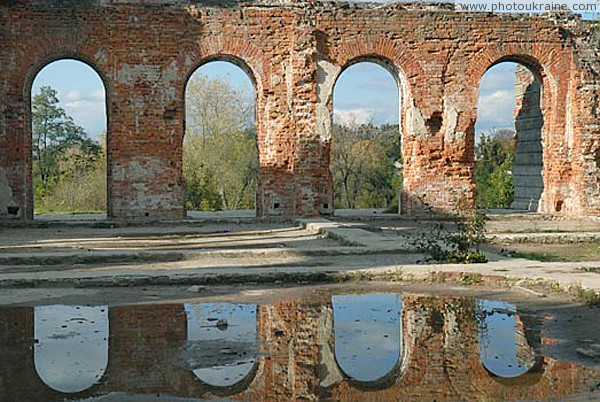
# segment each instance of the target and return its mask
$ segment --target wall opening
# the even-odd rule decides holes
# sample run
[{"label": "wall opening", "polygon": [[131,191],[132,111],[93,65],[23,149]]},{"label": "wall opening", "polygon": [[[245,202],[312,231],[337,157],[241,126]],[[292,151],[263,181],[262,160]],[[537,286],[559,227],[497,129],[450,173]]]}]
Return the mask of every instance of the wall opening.
[{"label": "wall opening", "polygon": [[246,383],[250,380],[256,366],[258,357],[257,306],[253,304],[209,303],[184,304],[187,317],[187,340],[185,356],[195,376],[204,383],[216,387],[231,387],[237,384]]},{"label": "wall opening", "polygon": [[31,89],[32,153],[32,173],[34,208],[34,215],[39,218],[55,214],[71,214],[76,213],[105,214],[107,207],[107,188],[106,135],[107,131],[106,92],[102,79],[96,71],[85,63],[71,59],[63,59],[48,64],[36,75]]},{"label": "wall opening", "polygon": [[339,367],[345,375],[360,383],[375,383],[384,382],[389,375],[396,377],[401,363],[402,349],[402,296],[395,294],[370,294],[360,295],[337,295],[332,297],[334,319],[335,357]]},{"label": "wall opening", "polygon": [[250,216],[255,216],[255,204],[259,167],[255,117],[256,96],[253,82],[247,72],[232,62],[220,61],[213,61],[202,65],[191,76],[186,86],[185,96],[186,118],[186,127],[183,148],[183,175],[187,185],[186,208],[190,216],[200,215],[206,211],[233,211]]},{"label": "wall opening", "polygon": [[48,386],[57,391],[65,393],[74,393],[83,391],[98,383],[106,370],[108,363],[108,345],[109,329],[108,306],[79,306],[51,305],[34,307],[34,365],[39,378]]},{"label": "wall opening", "polygon": [[500,209],[537,212],[544,187],[542,174],[543,170],[542,127],[544,122],[541,107],[541,84],[537,74],[521,64],[505,62],[491,67],[482,78],[479,95],[477,121],[475,126],[476,136],[475,163],[476,199],[477,208]]},{"label": "wall opening", "polygon": [[528,335],[522,318],[517,314],[515,306],[503,302],[484,300],[478,300],[476,314],[478,321],[478,338],[481,361],[485,369],[495,377],[506,378],[512,378],[522,376],[538,366],[538,358],[532,341]]},{"label": "wall opening", "polygon": [[352,65],[343,71],[335,83],[333,99],[333,119],[331,157],[330,167],[332,172],[334,184],[334,207],[338,214],[344,214],[343,210],[354,209],[372,209],[368,212],[398,212],[403,179],[400,128],[400,92],[399,79],[378,63],[365,61]]}]

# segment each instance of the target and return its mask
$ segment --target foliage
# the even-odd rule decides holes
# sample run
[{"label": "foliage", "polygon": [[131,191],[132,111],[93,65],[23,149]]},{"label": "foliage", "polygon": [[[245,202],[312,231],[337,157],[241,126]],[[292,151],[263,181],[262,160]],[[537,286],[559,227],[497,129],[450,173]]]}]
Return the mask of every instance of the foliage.
[{"label": "foliage", "polygon": [[475,175],[476,189],[476,204],[478,208],[510,208],[512,202],[514,198],[514,187],[512,174],[513,170],[515,154],[515,148],[514,131],[504,129],[494,131],[488,134],[482,135],[476,149]]},{"label": "foliage", "polygon": [[379,208],[397,205],[396,193],[402,186],[402,163],[398,125],[384,125],[377,127],[370,123],[360,125],[351,123],[346,125],[334,124],[333,131],[331,163],[335,192],[334,206],[338,208]]},{"label": "foliage", "polygon": [[459,201],[455,214],[452,215],[450,224],[442,221],[435,222],[433,227],[419,232],[416,236],[411,236],[410,240],[412,245],[422,252],[428,254],[430,260],[445,263],[482,263],[488,261],[486,255],[478,248],[485,240],[485,226],[486,216],[478,211],[467,213],[469,207],[465,201]]},{"label": "foliage", "polygon": [[33,97],[32,104],[33,177],[35,192],[35,204],[37,212],[67,212],[98,211],[106,209],[106,168],[103,145],[89,138],[83,128],[74,123],[73,119],[60,107],[57,91],[49,86],[42,86],[38,94]]},{"label": "foliage", "polygon": [[596,306],[600,305],[600,294],[593,289],[588,288],[584,288],[580,285],[576,285],[570,287],[569,291],[573,297],[575,301],[588,305]]},{"label": "foliage", "polygon": [[253,209],[258,178],[258,154],[254,124],[254,102],[251,95],[233,87],[218,78],[210,79],[205,76],[197,74],[190,79],[186,93],[186,115],[188,116],[184,146],[184,161],[183,174],[187,184],[187,208],[192,210]]}]

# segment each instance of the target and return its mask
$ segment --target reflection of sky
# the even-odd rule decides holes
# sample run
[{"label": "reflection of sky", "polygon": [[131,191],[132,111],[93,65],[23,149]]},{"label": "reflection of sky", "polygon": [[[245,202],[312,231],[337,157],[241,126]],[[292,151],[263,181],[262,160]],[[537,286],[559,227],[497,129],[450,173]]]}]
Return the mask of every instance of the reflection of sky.
[{"label": "reflection of sky", "polygon": [[37,341],[34,345],[34,362],[36,370],[41,380],[50,387],[61,392],[70,393],[83,391],[98,382],[108,365],[108,341],[109,331],[108,306],[76,306],[52,305],[34,308],[34,336]]},{"label": "reflection of sky", "polygon": [[[187,316],[187,341],[219,340],[257,342],[256,317],[257,306],[252,304],[210,303],[199,303],[195,304],[185,304],[185,309]],[[218,366],[210,368],[201,368],[193,370],[194,374],[202,381],[214,386],[229,386],[238,382],[248,375],[254,365],[255,359],[248,359],[243,361],[238,361],[236,365]],[[227,322],[226,330],[217,329],[217,321],[224,318]],[[221,352],[218,350],[213,351],[217,354]]]},{"label": "reflection of sky", "polygon": [[362,295],[337,295],[332,297],[334,316],[335,354],[339,367],[349,376],[360,381],[372,381],[382,377],[392,370],[399,361],[401,353],[401,324],[402,296],[395,294],[366,294]]},{"label": "reflection of sky", "polygon": [[484,313],[484,321],[479,323],[478,338],[480,349],[480,357],[483,364],[489,371],[498,376],[503,377],[515,377],[525,373],[532,367],[529,365],[522,365],[517,356],[516,331],[517,333],[516,309],[514,305],[498,301],[480,300],[478,303],[478,314]]}]

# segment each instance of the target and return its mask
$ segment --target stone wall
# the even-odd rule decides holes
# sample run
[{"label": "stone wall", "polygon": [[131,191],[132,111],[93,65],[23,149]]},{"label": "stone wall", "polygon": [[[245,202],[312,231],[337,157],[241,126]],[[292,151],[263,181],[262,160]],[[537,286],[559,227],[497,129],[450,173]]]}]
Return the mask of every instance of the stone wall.
[{"label": "stone wall", "polygon": [[312,216],[332,213],[332,178],[329,166],[333,83],[344,69],[356,62],[366,60],[380,63],[398,79],[403,93],[401,111],[404,164],[403,214],[419,213],[424,204],[451,213],[461,199],[473,203],[474,128],[479,83],[487,68],[501,61],[520,62],[539,77],[542,92],[544,188],[538,211],[553,214],[584,215],[600,214],[599,68],[598,47],[591,24],[566,15],[527,16],[456,13],[449,4],[356,4],[291,0],[278,2],[188,1],[104,1],[12,0],[0,4],[0,160],[22,219],[33,218],[30,92],[34,77],[47,63],[68,57],[86,62],[99,73],[107,90],[108,217],[119,220],[176,219],[185,217],[185,185],[182,175],[182,148],[184,132],[184,93],[187,80],[196,68],[210,60],[230,60],[245,69],[255,84],[260,173],[257,201],[257,216]]},{"label": "stone wall", "polygon": [[516,149],[513,172],[514,196],[513,209],[533,211],[537,211],[544,186],[542,175],[543,168],[542,129],[544,121],[540,107],[541,95],[540,83],[528,69],[519,65],[516,69],[515,76],[515,95],[516,99],[515,116]]}]

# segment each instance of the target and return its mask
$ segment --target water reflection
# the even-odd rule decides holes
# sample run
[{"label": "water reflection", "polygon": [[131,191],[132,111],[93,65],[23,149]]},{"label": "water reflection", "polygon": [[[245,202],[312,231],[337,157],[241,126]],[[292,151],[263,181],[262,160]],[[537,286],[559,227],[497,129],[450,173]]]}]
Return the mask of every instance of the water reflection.
[{"label": "water reflection", "polygon": [[252,304],[210,303],[184,304],[187,317],[187,344],[184,353],[186,364],[201,381],[213,386],[230,386],[244,379],[252,370],[256,362],[257,354],[257,327],[256,316],[257,306]]},{"label": "water reflection", "polygon": [[480,347],[480,358],[485,368],[495,376],[508,378],[517,377],[526,373],[535,366],[536,362],[535,352],[526,338],[522,321],[517,314],[515,306],[504,302],[483,300],[477,302],[478,332],[478,339]]},{"label": "water reflection", "polygon": [[396,294],[365,294],[363,295],[338,295],[332,297],[334,316],[335,354],[337,362],[346,375],[354,379],[365,382],[373,381],[383,377],[394,369],[400,361],[402,340],[401,325],[402,297]]},{"label": "water reflection", "polygon": [[92,307],[82,306],[50,305],[34,308],[34,365],[40,379],[52,389],[65,393],[73,393],[82,391],[90,387],[99,381],[108,366],[108,343],[109,329],[108,306],[96,306]]},{"label": "water reflection", "polygon": [[284,300],[262,305],[219,303],[112,306],[109,315],[106,307],[61,306],[0,308],[0,396],[1,402],[91,400],[129,395],[134,400],[171,400],[210,399],[295,401],[300,400],[456,401],[461,400],[508,401],[527,400],[571,400],[573,395],[600,396],[595,390],[600,382],[600,370],[539,354],[541,345],[551,343],[545,323],[507,303],[456,297],[436,297],[414,294],[371,294],[367,295],[320,295],[312,299]]}]

